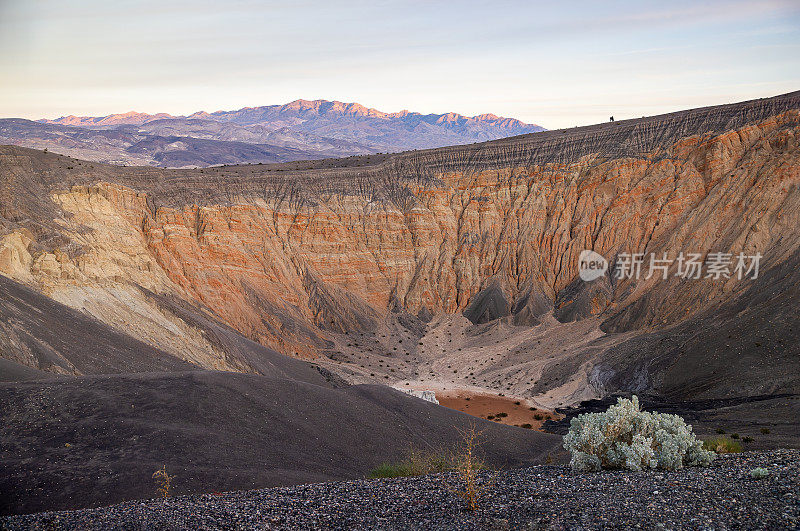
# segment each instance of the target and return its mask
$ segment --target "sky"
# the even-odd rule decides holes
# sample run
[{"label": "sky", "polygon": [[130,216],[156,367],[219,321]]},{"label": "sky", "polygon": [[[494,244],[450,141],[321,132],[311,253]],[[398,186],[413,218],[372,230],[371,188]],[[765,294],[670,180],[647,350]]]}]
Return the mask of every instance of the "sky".
[{"label": "sky", "polygon": [[129,111],[183,115],[198,111],[232,110],[244,107],[287,103],[300,98],[357,102],[389,113],[405,109],[426,113],[457,112],[469,116],[486,113],[512,117],[552,129],[655,114],[775,95],[800,89],[800,1],[629,1],[625,2],[535,1],[420,1],[410,0],[257,2],[253,1],[0,0],[0,117],[53,118],[70,114],[96,116]]}]

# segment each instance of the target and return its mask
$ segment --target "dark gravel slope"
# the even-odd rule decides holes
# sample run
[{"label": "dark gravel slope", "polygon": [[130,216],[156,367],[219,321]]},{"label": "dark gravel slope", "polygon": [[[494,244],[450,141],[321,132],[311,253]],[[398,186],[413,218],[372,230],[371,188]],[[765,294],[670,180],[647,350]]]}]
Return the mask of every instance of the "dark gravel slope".
[{"label": "dark gravel slope", "polygon": [[[454,491],[454,478],[444,475],[392,480],[366,480],[213,495],[179,497],[163,501],[133,502],[95,510],[41,514],[0,520],[8,529],[149,529],[153,528],[256,529],[705,529],[796,529],[800,523],[800,451],[782,451],[721,456],[711,467],[663,473],[612,472],[577,474],[562,466],[543,466],[503,472],[496,477],[478,512],[467,512]],[[754,480],[749,473],[756,466],[768,468],[768,477]]]},{"label": "dark gravel slope", "polygon": [[[151,371],[189,371],[193,365],[112,328],[91,316],[64,305],[0,274],[0,357],[43,370],[65,374],[146,372]],[[0,370],[10,370],[10,366],[0,366]],[[5,381],[11,377],[0,377]]]},{"label": "dark gravel slope", "polygon": [[51,373],[41,371],[0,357],[0,381],[15,381],[43,379],[56,377]]},{"label": "dark gravel slope", "polygon": [[[198,369],[198,367],[115,329],[87,314],[64,305],[22,284],[0,274],[0,381],[43,379],[54,378],[58,373],[74,375],[156,372],[177,372]],[[342,384],[334,376],[310,363],[286,356],[246,338],[230,327],[214,319],[186,302],[142,289],[143,293],[166,312],[177,316],[191,326],[201,331],[206,339],[225,354],[227,363],[243,372],[254,373],[274,378],[283,378],[331,387]]]},{"label": "dark gravel slope", "polygon": [[222,372],[189,372],[99,376],[0,384],[0,514],[97,506],[154,496],[153,472],[165,465],[169,473],[176,475],[175,494],[199,493],[358,478],[383,461],[400,459],[410,447],[433,450],[451,448],[460,441],[459,432],[474,423],[483,431],[485,459],[499,466],[510,467],[541,463],[550,452],[558,453],[561,437],[519,428],[502,426],[414,398],[384,386],[356,386],[339,389],[292,380]]}]

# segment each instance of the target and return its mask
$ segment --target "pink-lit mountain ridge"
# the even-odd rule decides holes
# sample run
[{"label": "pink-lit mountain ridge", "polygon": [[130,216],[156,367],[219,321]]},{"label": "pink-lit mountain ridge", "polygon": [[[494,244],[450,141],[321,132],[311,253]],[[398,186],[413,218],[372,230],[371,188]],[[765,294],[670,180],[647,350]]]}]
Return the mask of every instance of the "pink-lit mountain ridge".
[{"label": "pink-lit mountain ridge", "polygon": [[455,113],[423,114],[406,110],[388,114],[359,104],[334,101],[300,99],[287,104],[244,108],[232,111],[198,112],[185,116],[132,112],[96,117],[66,116],[50,120],[0,119],[0,142],[48,150],[89,160],[125,165],[150,165],[166,167],[197,167],[227,164],[284,162],[433,148],[487,141],[545,130],[540,126],[487,113],[471,117]]}]

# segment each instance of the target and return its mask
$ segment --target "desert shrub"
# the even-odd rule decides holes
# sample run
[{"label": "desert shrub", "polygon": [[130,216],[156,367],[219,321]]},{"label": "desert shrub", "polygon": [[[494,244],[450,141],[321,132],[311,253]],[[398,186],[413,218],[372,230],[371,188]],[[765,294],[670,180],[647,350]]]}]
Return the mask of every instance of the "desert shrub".
[{"label": "desert shrub", "polygon": [[539,414],[535,414],[534,417],[535,420],[539,421],[543,419],[543,415]]},{"label": "desert shrub", "polygon": [[740,437],[738,433],[733,433],[731,436],[732,439],[739,439]]},{"label": "desert shrub", "polygon": [[597,471],[601,469],[628,469],[637,471],[656,468],[674,470],[689,466],[709,465],[715,454],[703,448],[703,443],[696,438],[690,426],[678,415],[645,412],[640,410],[638,398],[634,395],[631,400],[621,398],[605,412],[584,414],[572,419],[569,432],[564,438],[564,448],[572,453],[570,465],[575,471]]},{"label": "desert shrub", "polygon": [[762,479],[766,478],[769,474],[769,472],[766,468],[760,467],[759,467],[752,469],[750,472],[750,476],[754,479]]},{"label": "desert shrub", "polygon": [[768,434],[770,433],[770,429],[768,428],[761,428],[761,430],[760,430],[762,434]]},{"label": "desert shrub", "polygon": [[739,442],[727,437],[715,437],[704,441],[703,446],[704,449],[714,452],[718,454],[738,453],[742,451],[742,447]]},{"label": "desert shrub", "polygon": [[746,436],[742,438],[742,441],[745,443],[750,443],[754,441],[754,439],[753,438],[749,436]]},{"label": "desert shrub", "polygon": [[528,429],[532,429],[533,426],[529,423],[525,423],[520,426],[523,428]]}]

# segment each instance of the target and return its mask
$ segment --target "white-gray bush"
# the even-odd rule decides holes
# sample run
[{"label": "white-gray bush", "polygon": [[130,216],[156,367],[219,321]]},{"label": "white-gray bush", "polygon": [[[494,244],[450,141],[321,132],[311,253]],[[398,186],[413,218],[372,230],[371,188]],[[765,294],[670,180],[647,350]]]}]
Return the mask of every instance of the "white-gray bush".
[{"label": "white-gray bush", "polygon": [[678,415],[645,412],[640,410],[638,397],[633,396],[631,400],[621,398],[605,412],[583,414],[572,419],[569,432],[564,438],[564,448],[570,451],[572,456],[570,464],[574,471],[598,471],[602,469],[628,469],[637,471],[656,468],[674,470],[689,466],[708,466],[716,455],[702,448],[702,441],[696,439],[691,427]]}]

